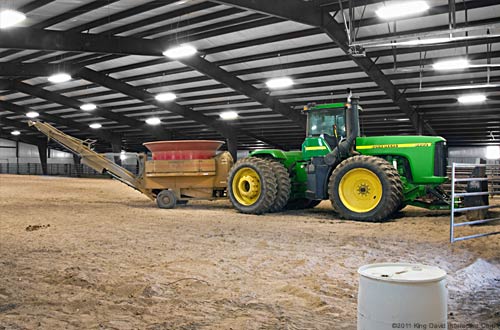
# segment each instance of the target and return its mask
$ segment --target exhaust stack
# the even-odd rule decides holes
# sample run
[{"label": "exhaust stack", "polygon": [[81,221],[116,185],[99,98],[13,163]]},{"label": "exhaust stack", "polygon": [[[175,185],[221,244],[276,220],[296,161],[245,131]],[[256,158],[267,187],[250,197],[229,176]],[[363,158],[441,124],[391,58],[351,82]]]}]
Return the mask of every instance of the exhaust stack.
[{"label": "exhaust stack", "polygon": [[346,140],[342,141],[334,150],[325,156],[324,160],[327,165],[334,167],[344,158],[348,157],[352,153],[352,149],[354,145],[356,139],[359,135],[359,97],[355,96],[350,96],[351,102],[350,112],[348,112],[347,116],[349,119],[349,128]]}]

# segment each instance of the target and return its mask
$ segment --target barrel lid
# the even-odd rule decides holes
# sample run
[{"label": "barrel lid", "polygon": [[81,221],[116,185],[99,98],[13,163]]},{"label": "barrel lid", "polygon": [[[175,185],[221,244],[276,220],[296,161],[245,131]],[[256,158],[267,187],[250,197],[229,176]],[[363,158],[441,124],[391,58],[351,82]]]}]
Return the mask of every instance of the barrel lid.
[{"label": "barrel lid", "polygon": [[358,269],[358,273],[362,276],[377,280],[397,282],[429,282],[440,281],[446,277],[446,272],[443,270],[437,267],[419,264],[399,263],[379,263],[362,266]]}]

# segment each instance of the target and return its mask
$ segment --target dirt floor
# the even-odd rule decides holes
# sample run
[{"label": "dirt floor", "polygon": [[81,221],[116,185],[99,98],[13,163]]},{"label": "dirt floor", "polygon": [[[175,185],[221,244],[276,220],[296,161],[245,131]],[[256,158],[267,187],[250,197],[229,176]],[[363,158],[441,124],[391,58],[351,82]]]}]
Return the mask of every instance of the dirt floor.
[{"label": "dirt floor", "polygon": [[[115,181],[109,180],[0,175],[0,329],[286,329],[356,329],[358,266],[378,262],[406,262],[436,265],[448,271],[449,301],[449,321],[456,326],[486,324],[488,329],[500,329],[500,236],[492,236],[453,244],[449,243],[449,218],[447,212],[433,212],[407,207],[395,221],[381,224],[337,220],[328,201],[309,211],[294,211],[263,216],[242,215],[233,210],[228,202],[197,202],[171,210],[161,210],[140,194]],[[498,224],[460,229],[465,234],[500,230]]]}]

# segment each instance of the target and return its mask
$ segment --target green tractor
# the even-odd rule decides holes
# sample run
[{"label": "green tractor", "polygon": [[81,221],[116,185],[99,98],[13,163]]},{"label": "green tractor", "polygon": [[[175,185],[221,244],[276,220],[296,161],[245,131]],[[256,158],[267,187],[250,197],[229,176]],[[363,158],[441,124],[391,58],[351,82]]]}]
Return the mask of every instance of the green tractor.
[{"label": "green tractor", "polygon": [[389,136],[361,137],[359,125],[359,98],[351,97],[347,103],[339,103],[307,106],[303,112],[307,114],[307,136],[300,151],[260,150],[253,152],[249,156],[238,161],[229,173],[228,194],[233,206],[242,213],[257,214],[280,211],[286,209],[300,209],[311,208],[317,205],[323,200],[329,199],[333,207],[342,218],[363,221],[380,221],[390,218],[395,213],[407,205],[411,205],[433,209],[449,209],[451,201],[439,186],[446,181],[447,152],[445,138],[429,136]]}]

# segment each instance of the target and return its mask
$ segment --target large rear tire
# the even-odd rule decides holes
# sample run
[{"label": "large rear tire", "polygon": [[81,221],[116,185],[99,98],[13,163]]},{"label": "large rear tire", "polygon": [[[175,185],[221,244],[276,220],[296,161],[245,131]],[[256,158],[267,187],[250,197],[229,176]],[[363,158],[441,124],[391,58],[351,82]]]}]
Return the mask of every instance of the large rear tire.
[{"label": "large rear tire", "polygon": [[276,199],[277,193],[277,182],[273,172],[273,168],[269,161],[253,157],[248,157],[240,160],[230,169],[228,180],[228,192],[229,198],[233,206],[240,212],[250,214],[262,214],[269,211]]},{"label": "large rear tire", "polygon": [[361,221],[374,222],[385,220],[394,214],[402,203],[403,198],[402,185],[399,174],[395,168],[388,162],[381,158],[369,156],[354,156],[342,162],[333,172],[330,178],[329,185],[329,194],[332,205],[342,218]]}]

